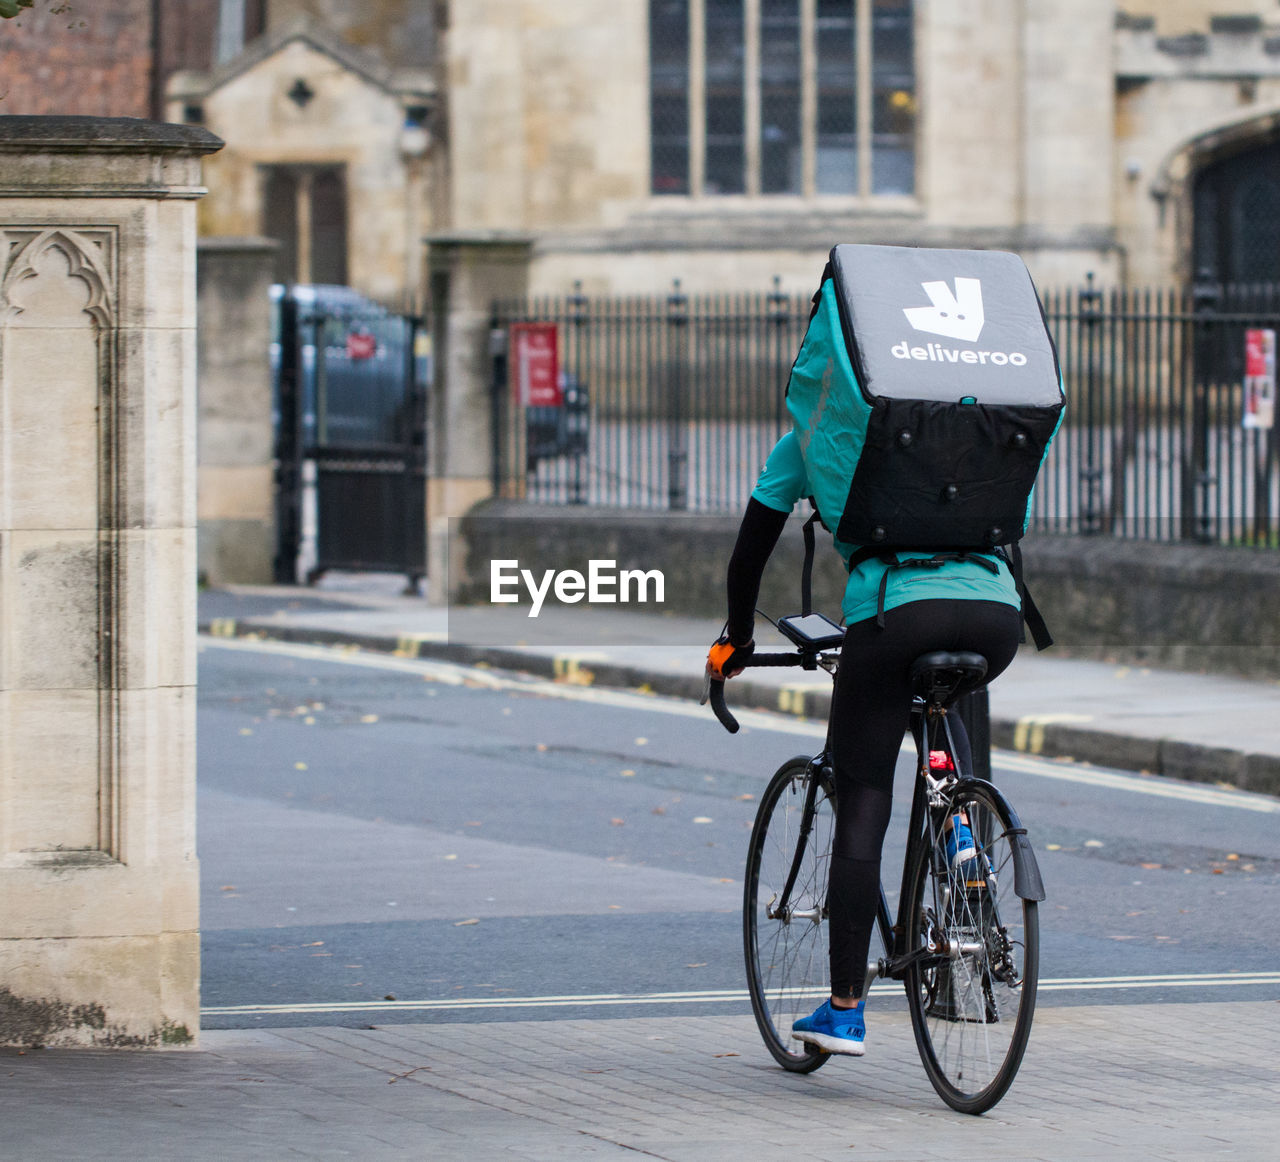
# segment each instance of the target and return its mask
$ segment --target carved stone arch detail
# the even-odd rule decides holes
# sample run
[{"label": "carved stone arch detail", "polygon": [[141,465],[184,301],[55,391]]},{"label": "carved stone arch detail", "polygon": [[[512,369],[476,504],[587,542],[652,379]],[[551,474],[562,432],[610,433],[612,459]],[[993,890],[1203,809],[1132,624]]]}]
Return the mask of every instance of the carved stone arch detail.
[{"label": "carved stone arch detail", "polygon": [[1280,141],[1280,109],[1272,109],[1242,118],[1236,117],[1202,130],[1183,140],[1165,154],[1150,185],[1150,194],[1159,207],[1160,227],[1171,228],[1174,266],[1180,278],[1188,281],[1194,276],[1192,249],[1195,216],[1192,201],[1197,176],[1205,167],[1239,153]]},{"label": "carved stone arch detail", "polygon": [[113,279],[105,261],[102,247],[92,239],[68,228],[55,227],[31,232],[29,239],[15,238],[17,245],[0,284],[0,321],[4,321],[23,309],[14,302],[13,291],[24,280],[38,276],[37,263],[50,249],[57,249],[66,256],[69,264],[69,275],[84,282],[88,286],[89,297],[83,308],[99,328],[108,329],[115,325],[115,311]]}]

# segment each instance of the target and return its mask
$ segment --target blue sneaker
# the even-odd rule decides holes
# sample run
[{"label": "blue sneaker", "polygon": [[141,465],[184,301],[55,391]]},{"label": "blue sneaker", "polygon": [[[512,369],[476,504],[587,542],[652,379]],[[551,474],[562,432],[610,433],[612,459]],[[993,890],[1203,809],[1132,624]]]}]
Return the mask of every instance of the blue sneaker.
[{"label": "blue sneaker", "polygon": [[953,818],[953,827],[946,833],[945,841],[948,864],[952,870],[957,870],[964,864],[974,860],[977,855],[977,847],[969,826],[958,815]]},{"label": "blue sneaker", "polygon": [[865,1025],[862,1001],[853,1009],[836,1009],[827,999],[811,1016],[798,1019],[793,1023],[792,1032],[797,1039],[830,1053],[855,1056],[864,1055]]}]

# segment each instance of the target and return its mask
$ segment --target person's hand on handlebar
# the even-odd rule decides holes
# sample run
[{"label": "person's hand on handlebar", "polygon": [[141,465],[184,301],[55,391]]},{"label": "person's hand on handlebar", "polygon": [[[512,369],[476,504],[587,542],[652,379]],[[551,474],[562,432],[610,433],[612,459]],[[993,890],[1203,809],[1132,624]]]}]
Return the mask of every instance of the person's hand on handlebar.
[{"label": "person's hand on handlebar", "polygon": [[754,639],[743,645],[734,645],[726,634],[722,634],[710,648],[706,664],[706,671],[709,678],[715,681],[722,681],[736,676],[742,672],[753,655],[755,648]]}]

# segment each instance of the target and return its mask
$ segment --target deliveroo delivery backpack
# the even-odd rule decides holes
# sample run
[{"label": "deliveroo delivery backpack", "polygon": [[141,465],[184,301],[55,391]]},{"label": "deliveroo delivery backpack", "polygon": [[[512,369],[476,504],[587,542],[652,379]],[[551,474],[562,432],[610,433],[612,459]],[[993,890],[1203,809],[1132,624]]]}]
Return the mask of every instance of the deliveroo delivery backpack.
[{"label": "deliveroo delivery backpack", "polygon": [[1023,601],[1024,616],[1040,649],[1051,641],[1022,581],[1018,543],[1025,530],[1033,484],[1065,409],[1060,370],[1036,291],[1022,261],[1012,253],[843,244],[833,248],[787,388],[787,405],[794,419],[818,516],[838,540],[857,546],[850,567],[874,555],[899,565],[895,550],[938,550],[932,565],[972,552],[999,553],[1005,545]]}]

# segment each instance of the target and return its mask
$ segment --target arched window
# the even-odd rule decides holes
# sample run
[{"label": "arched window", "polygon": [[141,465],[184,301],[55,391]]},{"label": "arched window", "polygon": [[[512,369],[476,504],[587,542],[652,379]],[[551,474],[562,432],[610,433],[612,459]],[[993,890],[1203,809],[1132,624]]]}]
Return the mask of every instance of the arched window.
[{"label": "arched window", "polygon": [[1226,283],[1280,283],[1280,143],[1273,143],[1209,164],[1196,177],[1194,197],[1194,274],[1206,271],[1214,281]]},{"label": "arched window", "polygon": [[649,0],[651,191],[655,194],[759,194],[875,196],[912,194],[915,182],[916,96],[912,0]]}]

